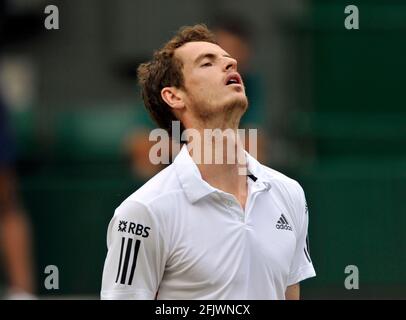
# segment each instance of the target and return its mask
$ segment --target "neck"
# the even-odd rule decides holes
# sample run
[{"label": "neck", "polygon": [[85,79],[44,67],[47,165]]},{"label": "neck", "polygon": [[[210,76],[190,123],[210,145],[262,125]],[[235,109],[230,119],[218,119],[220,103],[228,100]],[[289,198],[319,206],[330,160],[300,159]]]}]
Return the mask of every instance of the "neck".
[{"label": "neck", "polygon": [[[247,196],[247,184],[246,177],[247,169],[245,153],[243,146],[237,133],[237,129],[230,129],[222,130],[218,129],[214,131],[201,129],[196,129],[192,140],[188,144],[188,149],[191,156],[197,165],[203,179],[212,186],[223,191],[234,195],[244,209]],[[198,141],[201,143],[196,143]]]}]

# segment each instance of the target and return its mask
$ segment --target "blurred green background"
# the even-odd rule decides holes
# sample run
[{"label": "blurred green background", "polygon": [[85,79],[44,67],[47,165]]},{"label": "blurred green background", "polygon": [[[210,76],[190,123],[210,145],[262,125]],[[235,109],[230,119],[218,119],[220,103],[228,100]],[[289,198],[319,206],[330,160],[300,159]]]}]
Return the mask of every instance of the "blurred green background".
[{"label": "blurred green background", "polygon": [[[207,21],[218,11],[237,13],[251,21],[255,29],[253,68],[262,71],[267,93],[262,115],[267,120],[267,161],[270,166],[299,181],[305,190],[310,212],[310,250],[318,277],[303,282],[304,299],[336,299],[406,298],[406,66],[406,3],[399,1],[352,1],[360,11],[360,30],[344,29],[345,1],[181,1],[175,5],[160,1],[123,1],[56,1],[61,14],[61,30],[44,32],[29,42],[10,49],[9,55],[28,57],[35,66],[37,94],[29,107],[10,111],[18,149],[18,163],[21,197],[33,224],[37,287],[40,295],[98,297],[103,264],[106,252],[106,229],[115,208],[143,182],[132,174],[128,158],[123,150],[123,137],[146,123],[131,67],[146,57],[181,25]],[[45,265],[58,265],[60,273],[60,290],[48,292],[43,286]],[[359,266],[360,290],[345,290],[346,265]],[[158,19],[148,21],[153,13]]]}]

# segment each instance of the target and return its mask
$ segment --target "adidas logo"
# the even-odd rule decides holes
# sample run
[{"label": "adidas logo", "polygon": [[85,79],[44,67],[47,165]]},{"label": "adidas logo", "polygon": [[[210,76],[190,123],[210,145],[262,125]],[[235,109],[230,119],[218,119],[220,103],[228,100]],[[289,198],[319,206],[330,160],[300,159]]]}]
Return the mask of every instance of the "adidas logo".
[{"label": "adidas logo", "polygon": [[277,222],[276,227],[277,229],[286,230],[292,231],[292,229],[287,220],[283,214],[281,214],[281,216]]}]

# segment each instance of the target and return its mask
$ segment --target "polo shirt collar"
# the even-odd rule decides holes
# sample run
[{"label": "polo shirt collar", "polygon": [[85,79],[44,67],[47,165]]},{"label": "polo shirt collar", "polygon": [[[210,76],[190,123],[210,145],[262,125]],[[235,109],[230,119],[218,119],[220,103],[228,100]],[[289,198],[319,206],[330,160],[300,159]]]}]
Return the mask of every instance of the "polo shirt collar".
[{"label": "polo shirt collar", "polygon": [[[174,160],[174,164],[175,170],[183,190],[191,203],[194,203],[200,199],[218,190],[210,185],[203,179],[199,170],[189,153],[186,145],[184,145]],[[247,162],[248,174],[252,174],[257,178],[257,182],[263,185],[265,189],[270,188],[270,182],[266,179],[266,175],[263,174],[263,170],[261,164],[253,157],[249,153],[245,151]]]},{"label": "polo shirt collar", "polygon": [[209,194],[217,190],[211,186],[205,181],[202,178],[199,170],[196,164],[191,157],[189,153],[186,144],[181,148],[179,153],[176,157],[174,161],[175,170],[178,177],[183,190],[191,203],[195,202]]},{"label": "polo shirt collar", "polygon": [[269,191],[271,188],[271,181],[270,177],[266,174],[265,170],[258,160],[256,159],[246,151],[245,151],[247,163],[247,167],[248,175],[250,174],[253,175],[256,179],[256,186],[257,186],[256,190],[259,191],[266,190],[264,191]]}]

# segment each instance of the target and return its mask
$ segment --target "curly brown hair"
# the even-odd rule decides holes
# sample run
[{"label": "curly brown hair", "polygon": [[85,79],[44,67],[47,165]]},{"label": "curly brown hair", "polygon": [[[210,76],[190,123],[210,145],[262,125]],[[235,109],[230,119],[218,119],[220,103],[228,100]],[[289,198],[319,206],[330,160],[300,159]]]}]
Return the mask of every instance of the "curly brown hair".
[{"label": "curly brown hair", "polygon": [[[179,88],[183,88],[184,84],[184,80],[182,71],[183,65],[182,61],[174,56],[176,49],[189,42],[203,41],[217,44],[214,34],[203,24],[199,24],[192,26],[187,26],[181,27],[173,38],[169,41],[160,49],[154,52],[152,60],[148,62],[144,63],[139,66],[137,71],[139,84],[141,88],[141,94],[145,105],[152,117],[160,127],[166,130],[172,137],[172,121],[178,120],[173,113],[171,109],[161,97],[161,90],[165,87],[173,86]],[[181,123],[181,133],[185,129]]]}]

